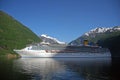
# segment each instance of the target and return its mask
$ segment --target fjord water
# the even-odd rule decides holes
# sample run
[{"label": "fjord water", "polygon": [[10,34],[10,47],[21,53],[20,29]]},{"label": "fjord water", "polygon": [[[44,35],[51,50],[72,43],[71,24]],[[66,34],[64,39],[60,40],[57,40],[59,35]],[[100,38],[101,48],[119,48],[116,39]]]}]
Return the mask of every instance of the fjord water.
[{"label": "fjord water", "polygon": [[8,59],[0,58],[0,80],[110,80],[111,78],[111,58],[26,58],[12,59]]}]

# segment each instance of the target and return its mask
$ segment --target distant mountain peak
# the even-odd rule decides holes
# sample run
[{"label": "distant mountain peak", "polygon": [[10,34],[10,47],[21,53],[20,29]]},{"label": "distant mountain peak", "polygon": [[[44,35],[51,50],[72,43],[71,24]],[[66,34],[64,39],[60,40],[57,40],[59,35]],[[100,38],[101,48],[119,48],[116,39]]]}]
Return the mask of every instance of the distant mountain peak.
[{"label": "distant mountain peak", "polygon": [[118,30],[116,31],[120,30],[120,27],[118,26],[116,27],[112,27],[114,28],[110,27],[106,28],[107,27],[98,27],[93,29],[88,32],[84,33],[85,36],[89,36],[90,34],[103,33],[108,32],[106,31],[112,32],[116,30]]},{"label": "distant mountain peak", "polygon": [[[42,34],[41,37],[49,38],[53,39],[53,37],[51,37],[46,34]],[[54,37],[54,39],[55,39],[55,38]]]},{"label": "distant mountain peak", "polygon": [[65,42],[62,42],[55,38],[47,35],[48,34],[43,34],[39,37],[41,38],[43,42],[53,44],[65,44]]}]

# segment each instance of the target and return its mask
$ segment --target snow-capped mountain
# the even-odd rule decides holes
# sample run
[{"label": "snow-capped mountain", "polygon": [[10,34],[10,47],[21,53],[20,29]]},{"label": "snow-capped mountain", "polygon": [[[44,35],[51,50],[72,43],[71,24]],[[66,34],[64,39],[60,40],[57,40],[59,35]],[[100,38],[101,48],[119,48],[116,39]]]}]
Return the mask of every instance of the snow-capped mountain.
[{"label": "snow-capped mountain", "polygon": [[104,38],[104,39],[110,37],[112,37],[120,35],[120,26],[116,26],[114,27],[107,28],[103,27],[100,27],[93,29],[88,32],[84,33],[83,35],[78,38],[74,40],[69,43],[71,45],[78,45],[82,44],[85,39],[89,40],[89,42],[94,43],[98,42],[98,40],[100,40]]},{"label": "snow-capped mountain", "polygon": [[120,31],[120,26],[116,26],[118,27],[112,27],[114,28],[110,27],[110,28],[101,27],[93,29],[88,32],[87,32],[84,34],[82,35],[89,36],[92,34],[97,34],[109,32]]},{"label": "snow-capped mountain", "polygon": [[58,40],[57,39],[47,35],[46,34],[42,34],[40,37],[44,43],[53,44],[65,44],[65,42],[62,42]]}]

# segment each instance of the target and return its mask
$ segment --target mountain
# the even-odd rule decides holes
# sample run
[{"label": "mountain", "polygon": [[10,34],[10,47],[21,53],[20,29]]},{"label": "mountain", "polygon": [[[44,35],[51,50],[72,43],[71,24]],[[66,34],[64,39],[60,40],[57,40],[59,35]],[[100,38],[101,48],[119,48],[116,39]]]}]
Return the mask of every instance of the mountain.
[{"label": "mountain", "polygon": [[40,40],[41,38],[44,43],[53,44],[65,44],[65,42],[62,42],[58,40],[57,39],[47,35],[43,34],[40,36]]},{"label": "mountain", "polygon": [[112,37],[119,36],[120,34],[120,26],[114,26],[116,27],[107,28],[101,27],[93,29],[88,32],[85,33],[81,36],[75,40],[74,40],[68,44],[73,45],[78,45],[82,44],[85,39],[86,39],[90,42],[89,43],[95,44],[93,43],[97,43],[99,40],[103,40],[107,38]]},{"label": "mountain", "polygon": [[83,34],[83,35],[76,39],[70,42],[69,45],[79,45],[83,44],[83,41],[87,39],[89,43],[89,45],[96,45],[96,43],[100,46],[104,47],[109,48],[110,51],[112,55],[112,57],[120,57],[120,26],[116,26],[114,27],[108,28],[104,28],[102,27],[93,29],[88,32]]},{"label": "mountain", "polygon": [[36,43],[34,42],[39,42],[41,41],[39,37],[35,34],[28,28],[22,24],[18,21],[13,18],[13,17],[2,11],[0,11],[0,55],[3,55],[9,53],[14,53],[13,50],[13,49],[17,48],[15,49],[19,49],[24,48],[27,44]]}]

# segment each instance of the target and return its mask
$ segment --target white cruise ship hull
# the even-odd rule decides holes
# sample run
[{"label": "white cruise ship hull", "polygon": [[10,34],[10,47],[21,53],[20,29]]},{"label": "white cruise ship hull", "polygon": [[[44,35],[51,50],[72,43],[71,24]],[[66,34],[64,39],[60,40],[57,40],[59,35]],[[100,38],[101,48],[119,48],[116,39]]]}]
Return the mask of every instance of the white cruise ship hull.
[{"label": "white cruise ship hull", "polygon": [[43,50],[13,50],[17,53],[22,57],[42,57],[40,58],[45,57],[111,57],[111,56],[110,52],[98,53],[82,52],[74,53],[52,53],[46,52]]}]

